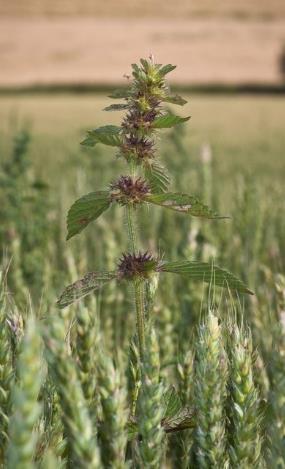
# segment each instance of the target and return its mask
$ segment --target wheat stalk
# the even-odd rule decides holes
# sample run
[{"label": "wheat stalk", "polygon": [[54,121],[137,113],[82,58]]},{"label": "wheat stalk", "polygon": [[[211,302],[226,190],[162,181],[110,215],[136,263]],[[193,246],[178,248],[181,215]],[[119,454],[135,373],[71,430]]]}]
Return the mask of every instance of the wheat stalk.
[{"label": "wheat stalk", "polygon": [[140,439],[138,445],[140,461],[142,467],[157,468],[161,467],[164,451],[165,436],[161,424],[164,409],[162,405],[163,387],[160,381],[160,371],[159,348],[155,332],[153,328],[149,326],[146,336],[146,350],[141,371],[142,382],[139,394],[137,414],[138,422],[138,428]]},{"label": "wheat stalk", "polygon": [[88,408],[78,376],[78,372],[75,364],[71,356],[69,355],[65,341],[66,333],[64,322],[60,317],[53,316],[50,321],[48,330],[44,330],[44,335],[46,347],[46,356],[49,366],[50,372],[59,395],[68,445],[68,455],[70,464],[75,465],[79,468],[87,467],[97,469],[101,467],[99,450],[96,439],[94,438],[91,420],[88,410]]},{"label": "wheat stalk", "polygon": [[215,467],[219,468],[226,467],[227,463],[225,433],[225,410],[226,390],[227,368],[227,360],[223,344],[222,329],[219,323],[218,317],[210,311],[204,322],[199,326],[198,337],[196,344],[195,367],[194,390],[196,413],[195,447],[194,448],[198,466],[202,468],[210,468]]},{"label": "wheat stalk", "polygon": [[229,433],[230,442],[229,455],[230,455],[231,467],[244,469],[250,467],[260,467],[261,451],[262,440],[261,435],[261,417],[259,407],[260,404],[258,391],[254,383],[253,368],[253,351],[251,334],[249,330],[243,327],[239,327],[236,324],[231,327],[231,337],[229,349],[230,363],[230,419],[231,425]]},{"label": "wheat stalk", "polygon": [[10,469],[29,469],[36,466],[33,461],[37,439],[37,435],[34,428],[39,418],[41,407],[38,402],[38,398],[42,381],[42,345],[38,327],[34,318],[30,317],[27,323],[24,336],[21,344],[19,356],[17,362],[17,376],[18,380],[13,389],[12,396],[12,404],[13,412],[9,420],[9,444],[7,452],[7,467]]},{"label": "wheat stalk", "polygon": [[99,361],[97,372],[98,374],[98,383],[103,415],[103,422],[100,430],[100,434],[103,444],[102,458],[106,465],[118,469],[126,468],[127,464],[125,460],[126,456],[127,437],[126,428],[128,415],[127,406],[127,392],[126,387],[119,370],[115,368],[111,358],[107,356],[101,344],[101,348],[98,353]]}]

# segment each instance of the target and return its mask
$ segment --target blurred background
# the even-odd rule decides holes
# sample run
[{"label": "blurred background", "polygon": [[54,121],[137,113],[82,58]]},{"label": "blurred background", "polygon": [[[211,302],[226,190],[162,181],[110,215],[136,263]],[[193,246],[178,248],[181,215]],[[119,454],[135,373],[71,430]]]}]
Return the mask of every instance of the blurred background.
[{"label": "blurred background", "polygon": [[78,84],[99,85],[122,82],[124,74],[129,71],[129,64],[152,52],[160,62],[175,62],[179,67],[172,79],[174,83],[186,85],[267,85],[271,87],[281,85],[284,79],[285,69],[285,3],[281,0],[252,0],[248,1],[220,0],[179,0],[175,2],[122,0],[92,0],[49,1],[39,0],[0,0],[0,86],[7,87]]},{"label": "blurred background", "polygon": [[[199,152],[199,148],[205,143],[211,146],[215,158],[224,167],[248,169],[257,163],[264,176],[279,177],[284,171],[284,147],[285,37],[285,3],[281,0],[224,1],[220,0],[179,0],[175,2],[122,0],[80,0],[59,1],[49,0],[0,0],[0,130],[2,134],[2,159],[8,150],[9,135],[19,127],[29,128],[33,135],[29,150],[39,171],[43,171],[42,161],[44,156],[52,166],[65,159],[67,154],[80,151],[79,141],[87,128],[121,118],[120,114],[110,115],[101,111],[110,100],[106,96],[114,87],[127,84],[131,69],[130,64],[152,53],[158,63],[173,63],[178,67],[169,78],[170,87],[192,98],[184,111],[193,116],[184,134],[192,160]],[[53,172],[45,171],[47,177]]]},{"label": "blurred background", "polygon": [[[102,247],[111,242],[114,254],[107,259],[111,269],[122,250],[125,240],[122,211],[114,209],[115,216],[107,214],[96,236],[95,248],[90,243],[95,227],[86,229],[88,246],[76,239],[66,244],[65,212],[75,198],[91,190],[102,189],[126,169],[122,161],[114,159],[114,151],[102,146],[87,151],[79,145],[87,129],[122,121],[122,112],[110,113],[101,110],[112,102],[108,96],[113,89],[128,84],[132,64],[152,53],[158,63],[171,63],[178,66],[168,77],[170,88],[188,99],[188,105],[174,111],[181,115],[191,115],[191,120],[184,125],[163,133],[158,142],[158,149],[173,178],[173,189],[200,195],[220,212],[231,215],[235,223],[223,223],[212,239],[216,256],[229,257],[224,265],[235,268],[247,280],[248,270],[256,272],[259,253],[252,260],[250,243],[259,242],[260,255],[272,255],[276,269],[280,271],[285,263],[282,248],[284,240],[278,217],[284,207],[283,185],[285,173],[284,155],[285,89],[285,3],[280,0],[226,0],[179,0],[172,2],[143,0],[68,0],[0,0],[0,174],[1,178],[0,199],[0,215],[4,221],[0,235],[0,248],[13,258],[15,291],[22,292],[25,285],[34,290],[34,297],[39,299],[44,287],[52,299],[66,278],[82,272],[107,261]],[[151,227],[146,219],[144,229],[151,246],[156,246],[171,257],[184,255],[193,237],[198,251],[193,257],[201,255],[200,245],[209,241],[199,225],[172,214],[162,215],[158,210]],[[258,229],[269,229],[267,214],[275,217],[271,224],[271,232],[261,234],[255,226],[257,209],[261,214],[262,222]],[[167,237],[167,223],[177,228],[171,238]],[[232,259],[232,240],[235,235],[239,241]],[[251,216],[244,210],[249,201],[253,204]],[[46,251],[46,265],[41,261]],[[238,218],[241,210],[245,219]]]}]

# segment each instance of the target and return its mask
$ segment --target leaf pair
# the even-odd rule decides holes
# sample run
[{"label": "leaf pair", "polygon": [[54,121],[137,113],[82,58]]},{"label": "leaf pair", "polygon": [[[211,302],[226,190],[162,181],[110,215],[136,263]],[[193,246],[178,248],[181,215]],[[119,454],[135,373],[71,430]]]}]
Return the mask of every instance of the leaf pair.
[{"label": "leaf pair", "polygon": [[[71,238],[82,231],[89,223],[95,220],[105,211],[109,208],[113,201],[112,200],[111,191],[100,191],[87,194],[76,201],[71,207],[68,213],[67,220],[67,224],[68,232],[67,239]],[[141,197],[141,203],[149,203],[179,212],[203,218],[214,219],[222,218],[206,205],[199,201],[196,197],[185,194],[175,193],[160,193],[156,194],[146,194]]]},{"label": "leaf pair", "polygon": [[[162,102],[182,106],[183,106],[188,103],[185,99],[178,95],[168,95],[163,98],[162,97]],[[110,105],[103,109],[106,111],[120,111],[125,110],[129,107],[127,103],[117,103],[119,104],[114,104]],[[129,90],[118,90],[113,93],[110,97],[115,99],[120,98],[128,99],[132,96],[131,95],[128,91]]]},{"label": "leaf pair", "polygon": [[[118,126],[112,125],[107,125],[87,132],[87,137],[80,144],[84,146],[93,147],[99,143],[104,144],[108,146],[119,147],[123,144],[122,132],[122,128]],[[171,114],[166,114],[155,119],[148,130],[154,129],[153,130],[166,128],[170,128],[176,125],[184,122],[190,119],[190,117],[181,117]],[[126,105],[122,104],[117,104],[109,106],[105,110],[119,110],[126,109]],[[179,100],[177,97],[172,100]]]},{"label": "leaf pair", "polygon": [[[243,282],[230,272],[211,263],[184,260],[186,261],[166,262],[157,262],[157,268],[152,272],[171,273],[179,274],[194,281],[201,281],[233,290],[242,293],[253,294]],[[68,286],[63,292],[57,303],[59,308],[64,308],[69,305],[91,293],[101,288],[105,284],[114,279],[120,280],[122,278],[117,270],[113,272],[92,272],[88,273],[81,279]]]}]

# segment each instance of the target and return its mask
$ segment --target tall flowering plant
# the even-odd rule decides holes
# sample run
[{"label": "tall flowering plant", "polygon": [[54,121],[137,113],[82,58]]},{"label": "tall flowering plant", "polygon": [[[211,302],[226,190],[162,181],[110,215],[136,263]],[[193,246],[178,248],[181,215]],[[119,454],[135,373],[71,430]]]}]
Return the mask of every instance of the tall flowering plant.
[{"label": "tall flowering plant", "polygon": [[252,293],[245,284],[232,273],[211,263],[187,260],[168,261],[150,252],[143,252],[139,246],[137,221],[139,212],[143,204],[179,212],[185,216],[191,216],[212,219],[224,218],[200,201],[196,196],[169,191],[170,179],[167,171],[159,159],[156,146],[158,131],[182,124],[189,120],[189,116],[181,117],[165,110],[163,106],[169,103],[181,106],[187,103],[181,96],[171,94],[165,78],[167,74],[173,70],[176,66],[156,64],[151,56],[149,60],[141,59],[139,64],[132,64],[132,82],[127,89],[115,91],[111,97],[123,101],[108,106],[105,111],[126,111],[120,126],[108,125],[89,131],[81,145],[92,147],[100,143],[116,148],[118,157],[125,160],[127,169],[126,174],[122,175],[106,189],[89,193],[80,198],[71,206],[67,217],[68,239],[78,234],[107,210],[117,204],[123,207],[126,215],[129,246],[128,252],[123,253],[114,271],[90,272],[64,290],[58,301],[58,307],[63,308],[97,290],[110,281],[127,282],[131,283],[134,291],[136,316],[136,325],[140,358],[143,362],[146,346],[146,316],[151,315],[150,307],[158,282],[159,276],[169,273],[185,276],[194,281],[203,281],[244,293]]}]

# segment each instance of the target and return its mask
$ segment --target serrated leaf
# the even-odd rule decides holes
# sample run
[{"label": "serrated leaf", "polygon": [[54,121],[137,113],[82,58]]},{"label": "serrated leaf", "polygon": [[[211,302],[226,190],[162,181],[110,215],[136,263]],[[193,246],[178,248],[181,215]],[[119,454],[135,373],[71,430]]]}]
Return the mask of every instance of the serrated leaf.
[{"label": "serrated leaf", "polygon": [[99,191],[97,192],[93,192],[86,195],[77,200],[70,208],[67,217],[67,225],[68,231],[67,240],[79,233],[91,222],[98,218],[104,211],[108,209],[111,203],[110,195],[108,191]]},{"label": "serrated leaf", "polygon": [[117,126],[111,125],[107,125],[87,132],[87,138],[81,142],[81,145],[94,147],[97,143],[101,143],[110,146],[120,146],[121,142],[120,135],[121,128]]},{"label": "serrated leaf", "polygon": [[127,98],[131,96],[131,92],[129,88],[121,88],[123,89],[118,89],[113,91],[111,95],[109,95],[110,98],[117,99]]},{"label": "serrated leaf", "polygon": [[176,125],[180,124],[189,120],[191,116],[186,117],[182,117],[171,114],[167,114],[162,116],[155,119],[152,124],[152,128],[156,129],[165,128],[170,128]]},{"label": "serrated leaf", "polygon": [[145,59],[140,59],[140,63],[142,64],[143,68],[147,73],[149,69],[149,65],[150,66],[148,61]]},{"label": "serrated leaf", "polygon": [[164,66],[159,69],[159,72],[161,76],[164,76],[172,71],[176,68],[176,66],[169,64],[168,64]]},{"label": "serrated leaf", "polygon": [[164,272],[175,273],[188,277],[190,279],[203,281],[208,283],[237,291],[243,293],[254,294],[248,288],[243,281],[242,281],[229,271],[221,268],[213,264],[197,261],[189,261],[164,262],[159,269]]},{"label": "serrated leaf", "polygon": [[195,196],[191,196],[186,194],[174,193],[164,193],[162,194],[152,194],[145,196],[144,200],[150,203],[157,205],[176,211],[189,214],[194,216],[211,219],[215,219],[226,218],[220,216],[206,205],[199,201]]},{"label": "serrated leaf", "polygon": [[166,418],[162,420],[161,424],[166,433],[172,433],[182,431],[190,428],[194,428],[195,425],[193,417],[194,413],[192,409],[188,407],[184,407],[179,410],[179,412],[172,417],[170,418]]},{"label": "serrated leaf", "polygon": [[90,136],[88,136],[81,142],[79,143],[83,146],[92,147],[97,143],[99,142],[94,143],[94,138]]},{"label": "serrated leaf", "polygon": [[171,418],[175,416],[181,409],[182,407],[182,403],[180,398],[174,386],[169,386],[165,393],[163,395],[164,406],[165,410],[164,413],[164,418]]},{"label": "serrated leaf", "polygon": [[136,64],[132,64],[132,68],[133,70],[132,74],[135,79],[140,80],[144,78],[145,76],[145,71],[142,69]]},{"label": "serrated leaf", "polygon": [[[161,422],[161,426],[166,433],[172,433],[185,430],[194,427],[194,423],[193,412],[189,407],[181,407],[178,412],[174,415],[168,418],[163,418]],[[132,416],[127,423],[128,440],[131,441],[138,436],[138,425],[136,419]]]},{"label": "serrated leaf", "polygon": [[194,426],[193,415],[193,411],[188,407],[183,407],[181,400],[174,386],[170,386],[164,394],[163,398],[165,409],[163,418],[161,423],[166,433],[181,431]]},{"label": "serrated leaf", "polygon": [[164,102],[168,103],[182,106],[186,104],[187,102],[188,101],[178,95],[173,95],[175,96],[168,96],[163,99],[163,103]]},{"label": "serrated leaf", "polygon": [[165,192],[168,188],[170,184],[170,178],[165,168],[157,162],[153,162],[151,166],[146,166],[145,169],[145,176],[149,183],[152,192],[159,194]]},{"label": "serrated leaf", "polygon": [[118,104],[113,104],[103,109],[105,111],[119,111],[124,110],[128,108],[128,104],[120,103]]},{"label": "serrated leaf", "polygon": [[60,308],[64,308],[70,305],[76,301],[82,298],[96,290],[102,287],[103,285],[116,277],[115,273],[109,272],[88,272],[82,279],[78,280],[64,289],[64,290],[57,302],[57,306]]},{"label": "serrated leaf", "polygon": [[139,73],[140,71],[140,70],[139,66],[135,63],[133,64],[131,64],[131,66],[133,70],[135,73]]}]

